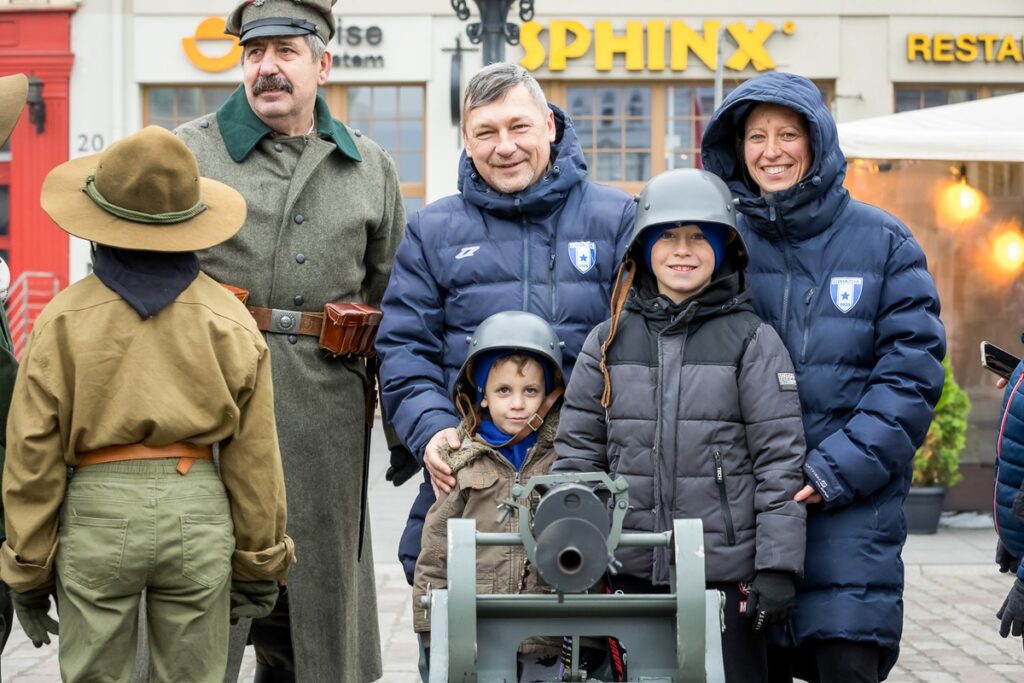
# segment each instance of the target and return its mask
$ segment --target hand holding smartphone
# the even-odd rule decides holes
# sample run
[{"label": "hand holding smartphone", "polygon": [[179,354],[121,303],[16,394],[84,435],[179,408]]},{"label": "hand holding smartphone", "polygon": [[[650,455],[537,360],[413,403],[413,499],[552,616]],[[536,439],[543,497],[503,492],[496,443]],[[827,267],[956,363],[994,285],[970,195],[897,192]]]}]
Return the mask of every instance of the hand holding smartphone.
[{"label": "hand holding smartphone", "polygon": [[982,341],[980,345],[981,357],[981,362],[982,366],[1002,378],[1008,380],[1019,363],[1020,359],[1001,348],[987,341]]}]

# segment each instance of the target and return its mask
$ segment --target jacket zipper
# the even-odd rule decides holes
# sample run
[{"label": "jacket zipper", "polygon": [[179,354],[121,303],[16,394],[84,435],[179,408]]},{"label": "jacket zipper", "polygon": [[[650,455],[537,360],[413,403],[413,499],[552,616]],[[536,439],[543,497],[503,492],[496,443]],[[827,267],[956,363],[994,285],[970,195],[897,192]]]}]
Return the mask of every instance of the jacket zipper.
[{"label": "jacket zipper", "polygon": [[720,451],[714,451],[715,471],[715,477],[719,492],[720,502],[725,524],[727,541],[729,545],[735,545],[736,541],[734,527],[726,489],[724,469]]},{"label": "jacket zipper", "polygon": [[529,311],[529,289],[530,285],[529,258],[529,235],[525,215],[521,219],[521,224],[523,240],[523,291],[522,310]]},{"label": "jacket zipper", "polygon": [[549,272],[550,294],[550,319],[554,322],[557,318],[556,312],[557,290],[554,270],[556,255],[554,242],[551,243],[549,255]]},{"label": "jacket zipper", "polygon": [[800,357],[801,364],[806,363],[806,355],[812,312],[812,304],[816,290],[815,287],[810,288],[805,296],[804,301],[806,308],[804,320]]},{"label": "jacket zipper", "polygon": [[782,307],[780,319],[779,332],[780,336],[785,340],[788,326],[788,315],[790,304],[790,291],[792,284],[792,270],[788,246],[785,235],[781,226],[777,224],[777,216],[776,207],[769,202],[768,204],[769,212],[769,221],[775,226],[779,233],[783,247],[783,253],[785,265],[785,279],[784,283]]}]

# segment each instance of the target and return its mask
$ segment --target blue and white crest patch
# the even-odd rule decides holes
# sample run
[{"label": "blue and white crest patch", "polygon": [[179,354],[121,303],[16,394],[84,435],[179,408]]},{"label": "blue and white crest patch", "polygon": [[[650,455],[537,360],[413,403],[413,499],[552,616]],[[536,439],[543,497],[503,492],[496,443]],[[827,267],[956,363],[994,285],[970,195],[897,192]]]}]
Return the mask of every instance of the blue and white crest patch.
[{"label": "blue and white crest patch", "polygon": [[832,277],[830,285],[830,292],[831,298],[836,307],[844,314],[853,308],[858,302],[861,296],[863,288],[863,277]]},{"label": "blue and white crest patch", "polygon": [[569,256],[575,268],[581,273],[586,273],[594,266],[596,259],[596,244],[591,241],[578,241],[568,243]]}]

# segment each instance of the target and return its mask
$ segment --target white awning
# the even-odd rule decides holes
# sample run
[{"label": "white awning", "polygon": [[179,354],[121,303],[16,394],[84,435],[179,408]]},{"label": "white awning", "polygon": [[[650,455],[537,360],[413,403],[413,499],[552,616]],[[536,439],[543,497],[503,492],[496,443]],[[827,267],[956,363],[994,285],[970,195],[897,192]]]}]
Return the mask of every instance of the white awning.
[{"label": "white awning", "polygon": [[838,124],[840,146],[848,158],[944,160],[957,161],[997,161],[1024,162],[1024,92],[997,97],[906,112]]}]

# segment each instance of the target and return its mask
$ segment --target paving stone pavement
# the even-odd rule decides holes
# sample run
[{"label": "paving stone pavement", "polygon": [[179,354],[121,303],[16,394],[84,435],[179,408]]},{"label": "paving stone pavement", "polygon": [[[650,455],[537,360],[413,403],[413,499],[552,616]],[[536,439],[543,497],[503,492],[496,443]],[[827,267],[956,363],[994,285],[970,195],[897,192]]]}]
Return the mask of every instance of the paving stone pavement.
[{"label": "paving stone pavement", "polygon": [[[992,560],[996,535],[989,527],[977,529],[942,528],[935,536],[911,536],[903,553],[906,570],[905,617],[901,657],[889,680],[895,683],[1019,683],[1024,680],[1024,650],[1021,639],[1005,640],[998,636],[998,622],[994,616],[1012,583],[1012,577],[1000,574]],[[395,556],[399,536],[417,487],[413,481],[397,489],[383,479],[388,460],[381,433],[375,435],[370,488],[371,516],[384,674],[383,683],[418,683],[417,646],[412,630],[411,594]],[[3,683],[50,683],[59,680],[56,645],[34,649],[17,624],[2,656]],[[239,681],[252,681],[255,664],[252,649],[248,647]]]}]

